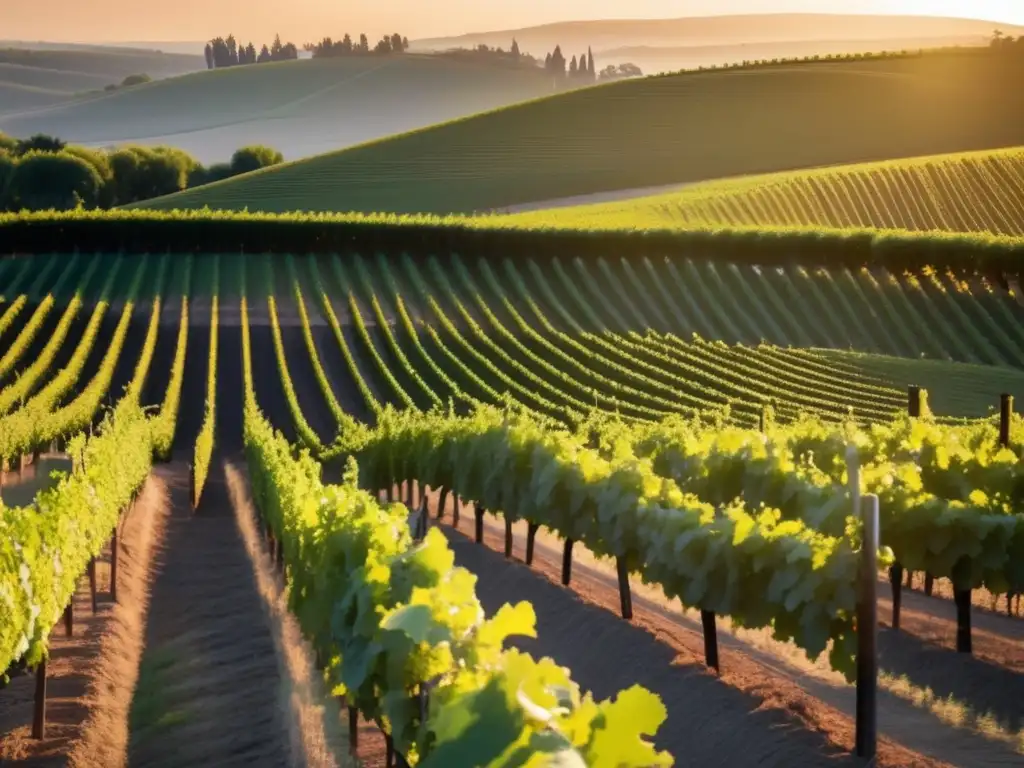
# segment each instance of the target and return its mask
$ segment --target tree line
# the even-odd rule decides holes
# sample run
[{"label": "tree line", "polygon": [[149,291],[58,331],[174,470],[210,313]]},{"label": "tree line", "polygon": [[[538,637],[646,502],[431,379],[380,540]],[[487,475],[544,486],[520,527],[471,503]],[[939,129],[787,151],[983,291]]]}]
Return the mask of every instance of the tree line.
[{"label": "tree line", "polygon": [[994,51],[1002,53],[1008,53],[1020,55],[1024,55],[1024,34],[1015,38],[1009,35],[1005,35],[1002,31],[997,29],[993,34],[990,42],[990,46]]},{"label": "tree line", "polygon": [[334,40],[330,37],[324,37],[319,43],[308,43],[303,46],[305,51],[312,53],[313,58],[327,58],[348,56],[402,54],[409,48],[408,38],[396,33],[389,36],[385,34],[371,50],[369,39],[365,33],[359,35],[357,42],[347,32],[341,40]]},{"label": "tree line", "polygon": [[205,56],[208,69],[298,59],[298,49],[294,43],[282,43],[280,35],[276,35],[273,42],[269,47],[265,43],[258,52],[251,41],[246,45],[240,44],[232,34],[226,38],[218,37],[208,42],[205,48]]},{"label": "tree line", "polygon": [[163,146],[150,147],[128,146],[110,150],[93,149],[66,143],[56,137],[40,134],[24,139],[16,139],[0,132],[0,211],[39,210],[72,210],[78,208],[110,208],[154,198],[256,170],[283,162],[281,153],[269,147],[257,145],[243,147],[236,151],[229,162],[205,166],[184,150]]},{"label": "tree line", "polygon": [[545,57],[544,70],[560,78],[566,77],[572,80],[578,80],[586,82],[595,82],[597,77],[593,53],[589,47],[587,54],[581,54],[578,58],[574,55],[568,63],[559,44],[558,44],[554,50]]}]

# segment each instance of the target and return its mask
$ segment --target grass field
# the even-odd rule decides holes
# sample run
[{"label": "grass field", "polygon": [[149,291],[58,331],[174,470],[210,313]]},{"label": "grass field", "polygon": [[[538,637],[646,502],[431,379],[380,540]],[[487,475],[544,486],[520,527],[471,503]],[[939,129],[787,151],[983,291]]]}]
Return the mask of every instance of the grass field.
[{"label": "grass field", "polygon": [[407,55],[391,57],[359,57],[295,61],[199,72],[63,105],[0,118],[0,129],[17,136],[43,131],[83,144],[162,143],[186,149],[203,162],[226,161],[237,147],[253,143],[269,144],[282,151],[288,160],[303,157],[551,93],[552,85],[542,72],[484,64],[468,64],[431,56]]},{"label": "grass field", "polygon": [[597,229],[685,229],[697,227],[799,227],[900,229],[914,231],[970,231],[1012,236],[1024,236],[1024,148],[1009,149],[868,163],[718,181],[694,185],[678,191],[615,202],[555,208],[509,215],[504,220],[524,227],[563,227]]},{"label": "grass field", "polygon": [[785,65],[745,71],[683,74],[600,86],[519,105],[314,158],[149,203],[153,208],[210,207],[269,211],[310,210],[326,211],[471,212],[566,196],[834,164],[1011,146],[1024,143],[1024,70],[985,54],[966,53],[850,62]]}]

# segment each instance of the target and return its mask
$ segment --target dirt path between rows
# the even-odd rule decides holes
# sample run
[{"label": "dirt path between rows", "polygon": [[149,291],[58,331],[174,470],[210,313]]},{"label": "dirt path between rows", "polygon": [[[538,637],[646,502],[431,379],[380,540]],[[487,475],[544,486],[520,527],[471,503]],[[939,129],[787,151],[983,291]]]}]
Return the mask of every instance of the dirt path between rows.
[{"label": "dirt path between rows", "polygon": [[[854,691],[823,664],[812,665],[793,646],[774,642],[766,632],[732,631],[727,622],[718,622],[723,674],[719,680],[704,671],[701,621],[652,589],[633,583],[635,619],[632,626],[618,618],[618,592],[613,568],[596,560],[578,545],[574,557],[572,591],[560,587],[562,550],[558,538],[543,531],[538,535],[534,569],[503,560],[504,528],[501,520],[487,516],[484,548],[452,534],[458,560],[480,576],[479,593],[489,611],[506,601],[531,600],[538,611],[542,651],[570,667],[583,684],[604,695],[653,673],[649,687],[663,694],[671,714],[660,738],[680,741],[683,756],[711,745],[695,764],[727,764],[730,753],[742,764],[805,764],[805,758],[775,751],[773,738],[785,731],[785,748],[810,755],[810,764],[850,760],[854,731]],[[985,716],[1000,722],[1011,731],[1019,730],[1021,678],[1016,670],[956,654],[912,635],[881,631],[880,664],[882,671],[909,679],[914,686],[932,686],[932,697],[964,699],[966,703],[949,719],[883,685],[879,695],[881,743],[879,765],[1020,765],[1020,746],[1010,737],[983,735]],[[700,713],[726,706],[733,731],[724,745],[716,745],[714,724],[705,723]],[[526,525],[516,525],[514,559],[523,557]],[[689,695],[703,675],[716,683],[691,701]],[[766,710],[781,719],[765,730],[757,720]],[[905,608],[904,622],[935,620]],[[471,532],[472,512],[464,508],[461,529]],[[736,735],[738,723],[750,724],[751,734]],[[591,617],[592,611],[604,609],[605,621]]]},{"label": "dirt path between rows", "polygon": [[156,469],[156,473],[168,486],[172,510],[161,550],[156,559],[151,612],[130,720],[128,763],[135,766],[335,766],[329,739],[314,727],[317,713],[303,708],[310,677],[301,678],[301,650],[290,646],[288,624],[281,622],[283,606],[279,587],[263,555],[242,477],[232,465],[215,461],[199,510],[193,516],[188,503],[189,468],[181,461]]},{"label": "dirt path between rows", "polygon": [[0,694],[0,766],[73,766],[77,768],[116,768],[125,764],[128,714],[142,649],[142,632],[149,601],[149,581],[152,555],[160,539],[169,509],[167,488],[159,477],[150,478],[132,509],[122,522],[118,566],[118,604],[110,603],[110,548],[98,559],[97,580],[99,602],[97,615],[92,615],[87,578],[81,578],[74,600],[74,636],[67,638],[61,621],[51,636],[48,676],[46,738],[40,742],[30,739],[35,679],[27,677],[17,679]]}]

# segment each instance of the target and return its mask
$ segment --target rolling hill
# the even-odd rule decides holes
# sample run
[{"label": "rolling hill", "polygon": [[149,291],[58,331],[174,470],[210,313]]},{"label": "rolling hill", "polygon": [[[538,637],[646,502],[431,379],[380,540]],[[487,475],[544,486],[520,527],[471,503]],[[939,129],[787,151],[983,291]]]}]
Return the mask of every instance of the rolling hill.
[{"label": "rolling hill", "polygon": [[0,129],[14,136],[43,132],[57,134],[71,142],[103,146],[121,143],[169,144],[191,152],[202,162],[225,161],[240,145],[256,143],[270,144],[290,158],[300,158],[550,93],[553,85],[541,72],[480,63],[466,63],[429,55],[316,59],[198,72],[55,107],[0,117]]},{"label": "rolling hill", "polygon": [[989,21],[934,17],[822,14],[753,14],[649,20],[609,20],[565,22],[532,27],[411,41],[413,50],[442,50],[455,47],[500,46],[507,48],[514,37],[522,50],[542,57],[557,44],[572,53],[592,47],[601,65],[633,60],[648,73],[750,59],[801,56],[810,53],[839,53],[874,50],[898,50],[954,45],[977,45],[988,39],[997,25],[1009,34],[1019,34],[1009,25],[999,25]]},{"label": "rolling hill", "polygon": [[61,103],[65,103],[93,92],[102,92],[106,86],[119,83],[130,74],[147,74],[155,80],[196,71],[206,66],[202,56],[163,53],[155,51],[102,47],[32,48],[26,47],[0,47],[0,118]]},{"label": "rolling hill", "polygon": [[1012,236],[1024,236],[1024,147],[1011,149],[924,157],[748,177],[697,184],[678,191],[614,202],[555,208],[508,215],[507,222],[530,227],[567,227],[591,229],[643,229],[763,226],[900,229],[914,231],[970,231]]},{"label": "rolling hill", "polygon": [[216,208],[276,212],[297,210],[471,213],[539,200],[825,165],[1012,146],[1024,143],[1024,70],[985,51],[801,63],[727,71],[689,73],[609,84],[518,105],[283,166],[149,202],[148,207]]}]

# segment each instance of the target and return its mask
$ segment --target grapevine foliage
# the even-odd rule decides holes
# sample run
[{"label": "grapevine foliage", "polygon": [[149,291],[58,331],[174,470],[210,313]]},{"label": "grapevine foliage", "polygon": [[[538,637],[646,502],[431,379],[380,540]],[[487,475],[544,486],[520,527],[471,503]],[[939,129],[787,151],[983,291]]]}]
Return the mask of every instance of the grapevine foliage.
[{"label": "grapevine foliage", "polygon": [[31,507],[0,509],[0,615],[0,672],[22,658],[31,668],[45,658],[48,635],[73,595],[76,583],[91,558],[98,555],[116,527],[121,511],[128,505],[149,474],[151,466],[150,425],[138,405],[127,400],[106,417],[98,435],[87,439],[83,434],[73,439],[69,448],[75,468],[50,489],[39,493]]},{"label": "grapevine foliage", "polygon": [[[535,615],[529,603],[505,606],[488,620],[475,594],[475,576],[458,567],[443,535],[434,528],[421,543],[411,538],[406,507],[400,504],[384,506],[354,483],[360,471],[351,460],[344,484],[326,487],[320,481],[320,466],[305,452],[296,460],[288,443],[263,419],[248,389],[245,418],[245,445],[254,496],[268,526],[283,544],[292,606],[305,634],[327,666],[326,674],[337,695],[343,695],[368,718],[378,720],[392,735],[398,749],[420,765],[434,768],[456,765],[500,766],[557,764],[616,767],[672,765],[671,756],[657,752],[645,738],[653,734],[667,714],[659,698],[637,685],[602,703],[581,692],[567,671],[548,659],[536,660],[520,652],[502,650],[509,636],[535,636]],[[421,715],[420,695],[429,693],[429,704]]]}]

